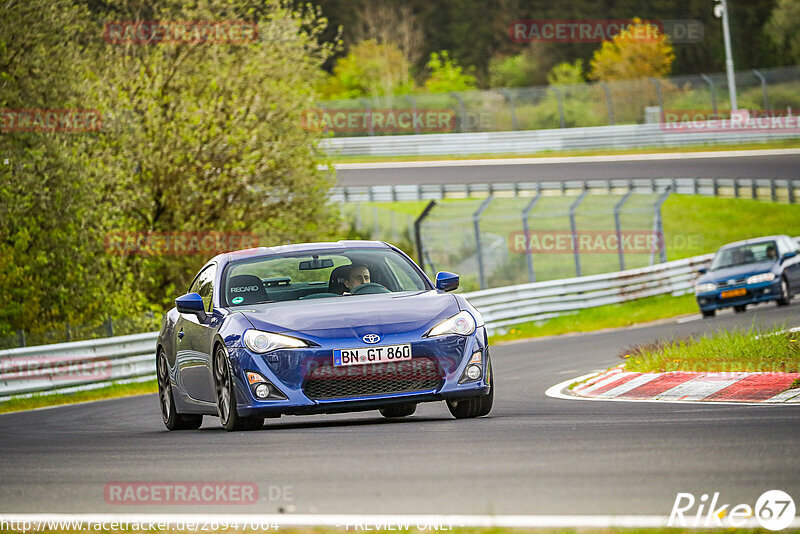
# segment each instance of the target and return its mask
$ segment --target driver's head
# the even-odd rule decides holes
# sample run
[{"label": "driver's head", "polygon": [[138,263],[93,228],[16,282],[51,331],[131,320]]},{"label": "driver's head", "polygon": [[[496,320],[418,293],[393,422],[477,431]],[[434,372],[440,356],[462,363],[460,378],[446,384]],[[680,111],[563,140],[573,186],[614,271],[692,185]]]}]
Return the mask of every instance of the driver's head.
[{"label": "driver's head", "polygon": [[768,258],[773,259],[777,258],[777,251],[775,245],[771,245],[766,248],[766,254]]},{"label": "driver's head", "polygon": [[344,282],[344,284],[351,293],[359,286],[363,284],[370,283],[370,274],[368,269],[365,265],[355,264],[348,270],[348,275]]}]

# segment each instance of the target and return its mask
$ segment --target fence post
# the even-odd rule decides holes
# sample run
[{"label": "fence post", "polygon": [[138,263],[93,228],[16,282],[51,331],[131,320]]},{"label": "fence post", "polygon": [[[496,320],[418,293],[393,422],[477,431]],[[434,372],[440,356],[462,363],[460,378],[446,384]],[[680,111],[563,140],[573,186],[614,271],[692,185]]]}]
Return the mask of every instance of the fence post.
[{"label": "fence post", "polygon": [[416,242],[417,256],[423,270],[425,270],[425,264],[424,247],[421,235],[421,226],[423,222],[427,217],[436,204],[436,200],[431,200],[414,222],[414,238]]},{"label": "fence post", "polygon": [[506,89],[501,89],[498,91],[504,98],[504,100],[508,103],[511,117],[512,126],[512,130],[517,131],[519,128],[518,122],[515,111],[515,107],[513,99],[513,94]]},{"label": "fence post", "polygon": [[793,179],[789,179],[787,184],[788,192],[788,200],[790,204],[794,204],[795,202],[795,188]]},{"label": "fence post", "polygon": [[560,128],[565,128],[565,119],[563,101],[561,93],[555,86],[548,86],[554,92],[556,96],[558,109],[559,113],[560,123]]},{"label": "fence post", "polygon": [[419,134],[420,132],[418,121],[413,120],[416,116],[416,102],[412,95],[405,95],[405,99],[411,104],[413,116],[412,114],[412,121],[414,124],[414,130],[416,134]]},{"label": "fence post", "polygon": [[[524,209],[522,216],[523,232],[525,237],[526,251],[526,257],[528,276],[529,282],[536,282],[531,248],[530,243],[530,237],[529,218],[531,213],[541,196],[541,189],[539,188],[537,193]],[[536,185],[540,187],[540,183]]]},{"label": "fence post", "polygon": [[758,192],[757,181],[755,178],[751,178],[751,195],[752,199],[758,199]]},{"label": "fence post", "polygon": [[613,102],[612,97],[609,86],[604,82],[599,82],[604,91],[606,97],[606,101],[609,123],[611,126],[615,125],[615,121],[613,109]]},{"label": "fence post", "polygon": [[112,337],[114,336],[114,332],[113,319],[109,316],[105,322],[104,324],[106,331],[106,333],[108,337]]},{"label": "fence post", "polygon": [[[659,251],[659,262],[664,263],[666,260],[666,246],[663,234],[663,224],[661,210],[663,204],[671,194],[672,190],[672,186],[670,184],[660,196],[654,206],[654,222],[653,227],[656,238]],[[651,248],[650,266],[655,263],[655,251],[656,243]]]},{"label": "fence post", "polygon": [[374,126],[373,119],[371,111],[372,110],[370,101],[364,98],[360,100],[364,106],[365,110],[365,114],[368,118],[368,122],[369,126],[368,135],[370,136],[374,136]]},{"label": "fence post", "polygon": [[707,83],[709,87],[712,107],[713,113],[715,118],[717,118],[717,107],[716,90],[715,85],[710,77],[705,74],[699,74],[703,80]]},{"label": "fence post", "polygon": [[662,120],[664,116],[664,99],[661,94],[661,82],[656,78],[650,78],[650,83],[656,86],[656,95],[658,98],[658,109],[661,114]]},{"label": "fence post", "polygon": [[758,78],[761,84],[762,91],[763,95],[763,100],[765,114],[770,112],[768,93],[766,80],[764,76],[757,70],[752,70],[754,76]]},{"label": "fence post", "polygon": [[480,236],[480,217],[491,202],[494,196],[490,195],[481,203],[478,209],[473,215],[473,221],[476,243],[476,248],[478,265],[480,289],[486,289],[486,281],[483,258],[483,254]]},{"label": "fence post", "polygon": [[450,95],[458,101],[459,105],[459,130],[461,133],[465,132],[466,116],[465,106],[464,102],[462,98],[458,93],[454,92],[450,92]]},{"label": "fence post", "polygon": [[618,254],[620,270],[621,271],[625,270],[624,253],[621,228],[620,213],[624,205],[633,193],[633,187],[631,183],[630,188],[615,206],[613,214],[614,218],[615,228],[618,244]]},{"label": "fence post", "polygon": [[576,223],[575,218],[575,212],[588,193],[588,190],[584,181],[584,189],[576,200],[572,204],[569,209],[569,214],[572,237],[572,244],[574,256],[576,275],[578,277],[582,276],[580,260],[580,254],[578,246],[578,240]]},{"label": "fence post", "polygon": [[740,179],[738,178],[734,178],[733,180],[734,194],[734,198],[740,198],[739,189],[740,183],[739,185]]},{"label": "fence post", "polygon": [[19,347],[25,347],[26,345],[26,340],[25,333],[24,329],[20,329],[18,330],[17,331],[17,342]]},{"label": "fence post", "polygon": [[771,201],[776,203],[777,199],[776,183],[775,179],[770,179],[769,184],[770,182],[770,187]]}]

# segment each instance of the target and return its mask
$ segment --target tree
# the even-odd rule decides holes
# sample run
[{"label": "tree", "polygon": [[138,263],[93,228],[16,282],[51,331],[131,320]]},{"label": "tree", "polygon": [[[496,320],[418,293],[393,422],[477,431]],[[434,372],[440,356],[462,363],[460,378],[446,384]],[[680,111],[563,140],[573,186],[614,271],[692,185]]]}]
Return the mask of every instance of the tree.
[{"label": "tree", "polygon": [[549,85],[574,85],[586,83],[583,74],[583,61],[579,59],[572,63],[565,62],[555,66],[547,76]]},{"label": "tree", "polygon": [[460,65],[450,57],[449,52],[445,51],[432,53],[427,64],[430,74],[424,85],[426,91],[432,93],[442,93],[475,89],[476,85],[476,78],[471,74],[465,73]]},{"label": "tree", "polygon": [[655,25],[644,23],[639,18],[634,18],[631,26],[618,34],[610,41],[605,41],[595,53],[591,61],[591,78],[602,81],[620,80],[650,77],[662,77],[668,75],[675,57],[669,38],[661,32]]},{"label": "tree", "polygon": [[766,30],[771,39],[788,61],[786,62],[796,64],[800,63],[800,3],[795,0],[778,0],[770,18],[766,26]]},{"label": "tree", "polygon": [[410,92],[413,86],[413,81],[410,75],[410,65],[407,59],[396,45],[389,43],[380,43],[371,39],[359,43],[352,47],[347,56],[338,60],[332,74],[320,85],[319,94],[322,99],[344,99],[364,97],[373,97],[406,93]]}]

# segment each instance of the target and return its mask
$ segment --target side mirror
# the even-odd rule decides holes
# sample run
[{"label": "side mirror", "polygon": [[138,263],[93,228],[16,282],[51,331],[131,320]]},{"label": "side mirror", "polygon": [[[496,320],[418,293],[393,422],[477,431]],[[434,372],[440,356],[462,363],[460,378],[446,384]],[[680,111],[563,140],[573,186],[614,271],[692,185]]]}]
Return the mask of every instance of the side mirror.
[{"label": "side mirror", "polygon": [[797,251],[790,251],[785,253],[784,253],[782,257],[782,260],[784,260],[797,256]]},{"label": "side mirror", "polygon": [[697,272],[698,274],[703,275],[707,273],[708,272],[708,268],[701,268],[697,270]]},{"label": "side mirror", "polygon": [[199,320],[202,321],[206,318],[205,306],[201,296],[197,293],[189,293],[175,299],[176,307],[179,313],[191,314],[196,315]]},{"label": "side mirror", "polygon": [[449,272],[442,271],[437,273],[436,278],[436,287],[438,290],[447,291],[445,292],[453,291],[459,287],[460,279],[459,275]]}]

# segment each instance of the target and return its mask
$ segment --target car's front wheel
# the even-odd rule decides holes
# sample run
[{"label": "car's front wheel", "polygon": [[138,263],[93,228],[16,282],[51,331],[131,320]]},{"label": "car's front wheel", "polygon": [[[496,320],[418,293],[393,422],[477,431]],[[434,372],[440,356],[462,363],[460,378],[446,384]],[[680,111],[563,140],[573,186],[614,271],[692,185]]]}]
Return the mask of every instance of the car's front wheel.
[{"label": "car's front wheel", "polygon": [[264,418],[255,417],[242,417],[237,413],[235,390],[230,364],[225,350],[222,346],[218,346],[215,352],[214,365],[214,374],[217,398],[217,404],[220,421],[224,429],[228,431],[251,430],[263,427]]},{"label": "car's front wheel", "polygon": [[734,312],[737,313],[742,313],[746,312],[747,306],[748,305],[737,305],[739,306],[734,306]]},{"label": "car's front wheel", "polygon": [[157,378],[160,404],[161,406],[162,420],[168,430],[186,430],[199,428],[202,424],[203,416],[194,414],[179,414],[176,409],[173,394],[168,365],[165,353],[163,348],[159,348],[157,359]]},{"label": "car's front wheel", "polygon": [[489,362],[488,368],[490,389],[489,394],[470,398],[457,400],[447,400],[446,403],[451,414],[457,419],[481,417],[489,414],[492,408],[494,395],[493,374],[491,367],[491,362]]},{"label": "car's front wheel", "polygon": [[785,306],[789,304],[791,299],[791,294],[789,286],[787,281],[785,277],[781,277],[781,293],[780,297],[777,301],[777,306]]},{"label": "car's front wheel", "polygon": [[715,316],[716,310],[702,310],[701,309],[703,318],[711,318]]}]

